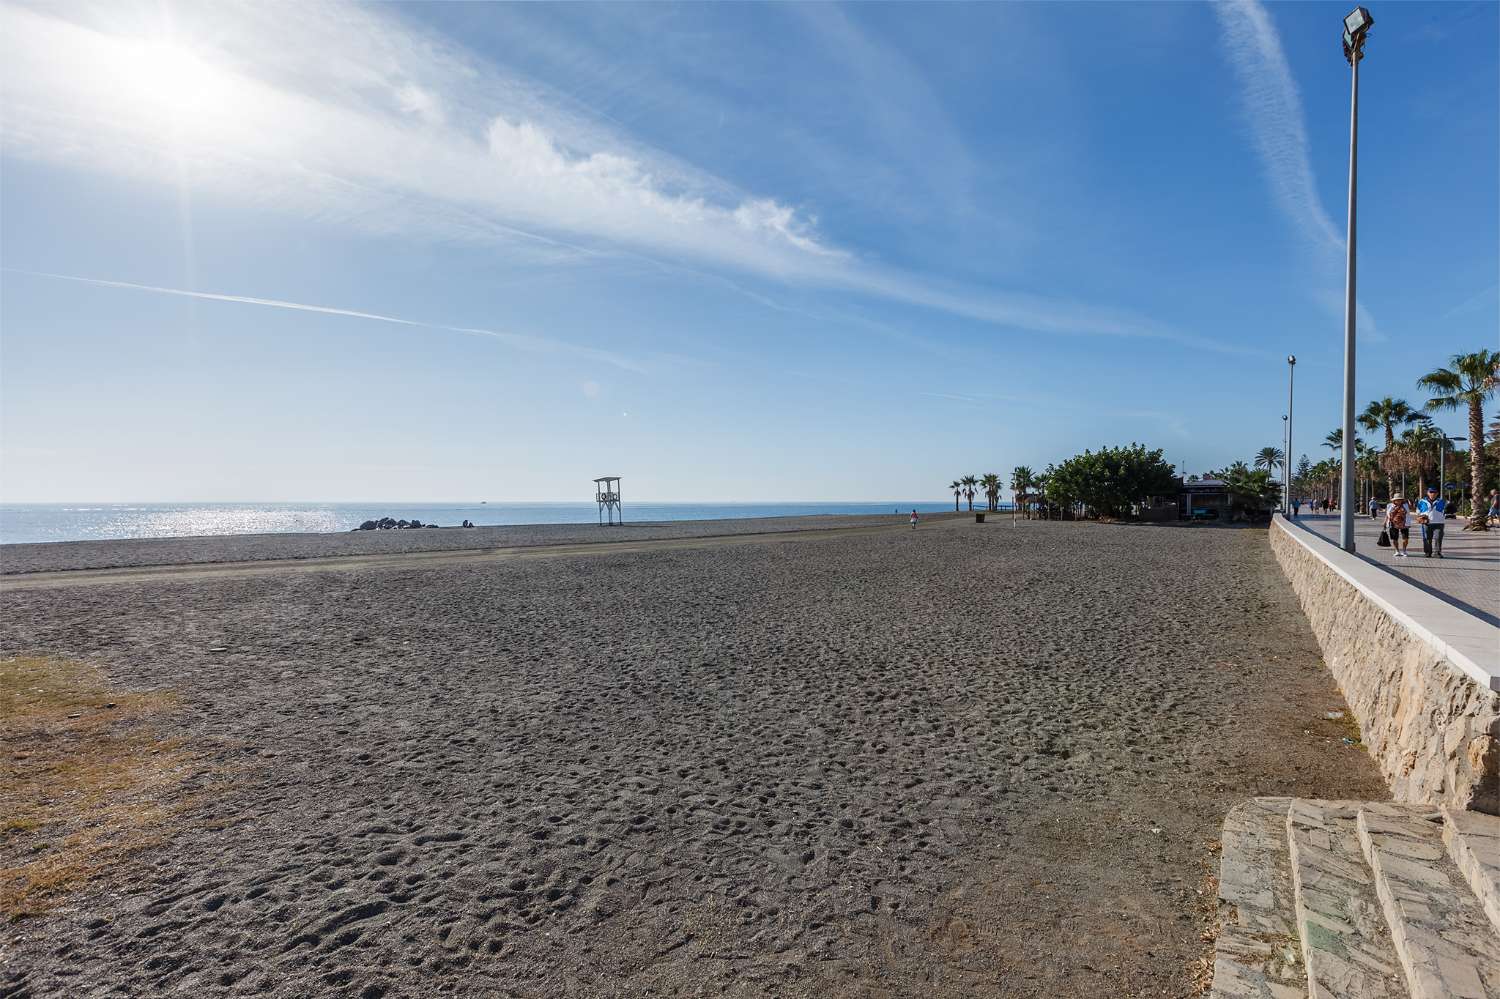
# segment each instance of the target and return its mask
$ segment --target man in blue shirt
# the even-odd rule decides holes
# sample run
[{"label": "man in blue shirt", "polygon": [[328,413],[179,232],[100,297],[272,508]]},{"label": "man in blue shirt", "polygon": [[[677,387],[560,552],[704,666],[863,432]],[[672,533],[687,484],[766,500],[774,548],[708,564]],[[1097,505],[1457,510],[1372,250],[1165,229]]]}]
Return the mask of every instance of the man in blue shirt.
[{"label": "man in blue shirt", "polygon": [[1421,524],[1424,555],[1430,558],[1435,554],[1437,558],[1442,558],[1442,545],[1445,528],[1447,504],[1446,499],[1440,498],[1437,486],[1428,486],[1426,497],[1420,500],[1417,505],[1417,512]]}]

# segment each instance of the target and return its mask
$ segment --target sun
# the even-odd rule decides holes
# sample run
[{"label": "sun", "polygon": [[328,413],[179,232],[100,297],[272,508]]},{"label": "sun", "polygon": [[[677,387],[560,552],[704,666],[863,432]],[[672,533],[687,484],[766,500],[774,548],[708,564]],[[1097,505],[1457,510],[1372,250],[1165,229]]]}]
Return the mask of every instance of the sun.
[{"label": "sun", "polygon": [[159,109],[179,119],[210,109],[226,110],[223,100],[229,88],[229,75],[205,60],[189,47],[172,39],[152,39],[129,42],[122,64],[119,83],[142,110]]}]

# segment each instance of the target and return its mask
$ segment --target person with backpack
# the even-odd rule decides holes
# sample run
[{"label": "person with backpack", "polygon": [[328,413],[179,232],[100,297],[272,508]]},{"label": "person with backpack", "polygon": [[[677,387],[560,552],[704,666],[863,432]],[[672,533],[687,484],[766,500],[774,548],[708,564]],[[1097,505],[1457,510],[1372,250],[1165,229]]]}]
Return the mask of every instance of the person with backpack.
[{"label": "person with backpack", "polygon": [[1436,485],[1428,487],[1426,497],[1419,501],[1417,505],[1418,518],[1421,524],[1423,549],[1425,557],[1443,558],[1442,549],[1447,508],[1447,499],[1440,498],[1438,489]]},{"label": "person with backpack", "polygon": [[1409,533],[1408,512],[1404,495],[1398,492],[1393,495],[1386,511],[1385,528],[1393,549],[1393,557],[1408,557]]}]

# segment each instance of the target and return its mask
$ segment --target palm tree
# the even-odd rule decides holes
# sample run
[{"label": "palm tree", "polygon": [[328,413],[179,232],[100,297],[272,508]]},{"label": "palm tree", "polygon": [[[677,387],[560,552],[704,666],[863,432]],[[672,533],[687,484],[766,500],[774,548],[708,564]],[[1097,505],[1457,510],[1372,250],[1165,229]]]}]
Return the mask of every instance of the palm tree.
[{"label": "palm tree", "polygon": [[[1394,428],[1399,425],[1407,425],[1426,421],[1431,419],[1420,411],[1412,408],[1406,401],[1385,397],[1370,403],[1358,418],[1360,425],[1371,432],[1384,431],[1384,452],[1389,453],[1395,444]],[[1393,474],[1386,468],[1387,496],[1394,492]]]},{"label": "palm tree", "polygon": [[1500,351],[1480,350],[1474,353],[1453,355],[1448,368],[1440,368],[1418,379],[1417,385],[1434,393],[1425,408],[1432,411],[1467,409],[1472,507],[1466,530],[1483,531],[1487,529],[1486,518],[1479,512],[1483,493],[1484,431],[1483,406],[1500,385]]},{"label": "palm tree", "polygon": [[1341,461],[1341,453],[1343,445],[1343,431],[1341,427],[1333,430],[1324,438],[1323,445],[1331,449],[1334,453],[1333,461]]},{"label": "palm tree", "polygon": [[1379,455],[1361,440],[1356,440],[1356,471],[1362,476],[1364,484],[1364,503],[1362,509],[1374,495],[1374,476],[1379,467]]},{"label": "palm tree", "polygon": [[1030,520],[1030,497],[1029,492],[1034,484],[1035,474],[1029,466],[1018,466],[1013,469],[1010,484],[1014,498],[1021,506],[1026,518]]},{"label": "palm tree", "polygon": [[968,510],[972,513],[973,507],[973,499],[976,494],[979,481],[977,477],[973,475],[965,475],[960,480],[967,503]]},{"label": "palm tree", "polygon": [[986,473],[980,481],[987,499],[989,511],[993,512],[998,510],[999,495],[1001,488],[1001,481],[998,473]]},{"label": "palm tree", "polygon": [[1283,460],[1284,455],[1280,448],[1267,446],[1259,450],[1253,461],[1254,468],[1263,469],[1269,472],[1275,470]]},{"label": "palm tree", "polygon": [[960,512],[960,499],[963,488],[963,482],[959,480],[955,480],[950,483],[949,488],[953,490],[955,497],[955,513]]}]

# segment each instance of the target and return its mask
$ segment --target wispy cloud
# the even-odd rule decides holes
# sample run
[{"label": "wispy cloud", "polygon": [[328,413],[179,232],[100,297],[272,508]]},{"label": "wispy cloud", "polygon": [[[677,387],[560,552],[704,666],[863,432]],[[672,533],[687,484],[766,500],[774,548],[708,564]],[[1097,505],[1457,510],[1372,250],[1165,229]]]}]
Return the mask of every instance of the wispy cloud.
[{"label": "wispy cloud", "polygon": [[1443,315],[1443,319],[1449,319],[1477,312],[1486,306],[1493,306],[1500,291],[1500,285],[1491,284],[1448,310]]},{"label": "wispy cloud", "polygon": [[642,363],[616,353],[548,338],[495,330],[443,324],[351,309],[257,297],[188,290],[71,275],[29,271],[12,268],[0,268],[8,272],[99,287],[115,288],[194,299],[345,317],[491,339],[514,349],[531,353],[568,355],[638,373],[647,370]]},{"label": "wispy cloud", "polygon": [[[638,141],[568,97],[470,54],[380,8],[330,4],[28,7],[11,3],[0,8],[0,117],[7,153],[191,188],[309,218],[400,236],[482,241],[550,261],[624,254],[818,289],[833,289],[960,315],[1012,332],[1121,336],[1163,340],[1194,349],[1240,352],[1206,337],[1172,330],[1128,310],[937,283],[860,260],[825,236],[804,208],[739,187]],[[860,41],[846,17],[826,13],[813,15],[824,31]],[[867,68],[890,64],[890,55],[866,40],[851,57]]]},{"label": "wispy cloud", "polygon": [[1252,138],[1279,208],[1298,228],[1306,240],[1322,251],[1343,250],[1344,238],[1321,203],[1312,166],[1300,92],[1287,61],[1277,31],[1268,11],[1258,0],[1230,0],[1213,7],[1228,38],[1220,48],[1227,53],[1242,90],[1243,105],[1251,127]]},{"label": "wispy cloud", "polygon": [[[1342,270],[1337,268],[1346,244],[1344,237],[1318,196],[1300,92],[1285,55],[1277,29],[1266,7],[1258,0],[1226,0],[1213,6],[1227,39],[1221,47],[1227,54],[1241,88],[1242,101],[1252,138],[1277,207],[1297,231],[1321,265],[1318,273],[1328,275],[1322,287],[1342,282]],[[1358,326],[1369,336],[1380,338],[1374,318],[1361,302],[1356,304]],[[1332,311],[1342,312],[1344,300],[1327,289],[1314,297]]]},{"label": "wispy cloud", "polygon": [[775,274],[842,255],[819,241],[808,218],[774,199],[746,194],[565,109],[566,102],[377,10],[321,5],[182,7],[170,28],[103,7],[34,10],[8,5],[1,16],[7,152],[156,179],[173,178],[180,164],[196,185],[317,217],[350,222],[382,231],[424,232],[446,238],[536,237],[573,250],[616,245]]}]

